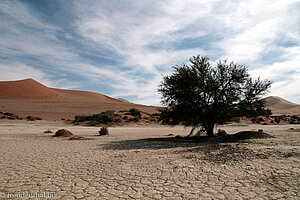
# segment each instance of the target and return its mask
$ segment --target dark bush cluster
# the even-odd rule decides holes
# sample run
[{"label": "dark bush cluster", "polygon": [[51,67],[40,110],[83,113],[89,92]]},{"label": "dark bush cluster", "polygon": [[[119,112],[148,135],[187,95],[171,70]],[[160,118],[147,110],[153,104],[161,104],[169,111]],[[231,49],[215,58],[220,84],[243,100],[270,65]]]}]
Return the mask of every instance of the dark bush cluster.
[{"label": "dark bush cluster", "polygon": [[29,121],[42,120],[42,118],[33,116],[28,116],[27,115],[26,120]]},{"label": "dark bush cluster", "polygon": [[121,120],[121,115],[117,114],[115,114],[113,110],[107,110],[107,111],[92,115],[86,116],[75,116],[75,121],[73,122],[79,122],[90,121],[89,124],[89,125],[93,126],[94,125],[101,124],[105,124],[113,122],[120,122]]},{"label": "dark bush cluster", "polygon": [[129,109],[130,115],[135,116],[141,116],[141,111],[135,108],[132,108],[130,110]]}]

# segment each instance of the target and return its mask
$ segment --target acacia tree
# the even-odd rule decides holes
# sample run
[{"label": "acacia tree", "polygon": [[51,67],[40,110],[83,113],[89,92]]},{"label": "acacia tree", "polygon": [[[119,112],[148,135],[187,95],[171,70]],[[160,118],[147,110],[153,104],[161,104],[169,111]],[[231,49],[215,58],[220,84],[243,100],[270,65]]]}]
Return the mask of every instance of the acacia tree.
[{"label": "acacia tree", "polygon": [[209,137],[214,137],[213,129],[216,124],[223,124],[231,120],[236,117],[245,116],[251,117],[264,114],[269,112],[265,110],[263,96],[271,85],[271,81],[258,79],[253,80],[247,71],[247,67],[243,65],[239,65],[232,62],[227,62],[227,60],[220,60],[215,67],[209,62],[209,58],[198,55],[189,59],[190,63],[174,67],[174,71],[172,75],[164,76],[162,81],[157,91],[162,95],[162,104],[166,106],[161,112],[161,119],[164,123],[174,125],[181,124],[192,127],[192,131],[196,128],[203,127]]}]

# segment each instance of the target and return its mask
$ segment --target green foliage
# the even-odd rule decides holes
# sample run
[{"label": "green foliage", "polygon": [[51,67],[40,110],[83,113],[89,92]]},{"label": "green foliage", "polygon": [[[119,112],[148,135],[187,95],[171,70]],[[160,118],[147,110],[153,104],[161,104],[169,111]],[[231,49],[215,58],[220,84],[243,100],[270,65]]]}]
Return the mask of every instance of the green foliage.
[{"label": "green foliage", "polygon": [[99,134],[100,136],[104,135],[108,135],[108,128],[105,126],[103,127],[99,130]]},{"label": "green foliage", "polygon": [[106,124],[112,122],[120,122],[121,120],[121,115],[117,114],[115,114],[113,110],[107,110],[107,111],[92,115],[86,116],[75,116],[75,122],[91,121],[89,123],[90,126],[94,126],[98,124]]},{"label": "green foliage", "polygon": [[215,124],[223,124],[231,120],[235,117],[245,116],[252,117],[260,114],[266,112],[264,108],[264,102],[262,98],[272,83],[267,80],[261,81],[260,79],[252,80],[247,70],[246,66],[233,63],[226,60],[220,60],[215,67],[210,63],[208,57],[200,57],[199,55],[190,58],[190,63],[174,67],[174,71],[172,75],[164,76],[158,90],[162,97],[162,104],[169,107],[161,110],[161,119],[163,123],[174,125],[179,124],[195,127],[203,126],[209,136],[214,136],[213,129]]},{"label": "green foliage", "polygon": [[265,120],[261,117],[260,117],[256,120],[259,122],[263,122]]},{"label": "green foliage", "polygon": [[300,121],[300,116],[294,115],[291,116],[291,117],[296,120]]},{"label": "green foliage", "polygon": [[278,125],[280,123],[280,119],[281,118],[277,117],[276,116],[275,121]]},{"label": "green foliage", "polygon": [[141,116],[141,111],[135,108],[131,108],[129,111],[132,116]]},{"label": "green foliage", "polygon": [[259,129],[258,132],[259,133],[263,133],[263,129]]}]

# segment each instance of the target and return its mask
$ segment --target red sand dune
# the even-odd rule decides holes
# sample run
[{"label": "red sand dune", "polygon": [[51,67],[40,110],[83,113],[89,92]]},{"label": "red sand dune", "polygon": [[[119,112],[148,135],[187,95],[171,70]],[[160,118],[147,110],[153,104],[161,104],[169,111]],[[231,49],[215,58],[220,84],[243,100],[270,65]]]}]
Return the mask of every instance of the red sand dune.
[{"label": "red sand dune", "polygon": [[86,115],[93,114],[109,110],[113,110],[117,111],[122,110],[127,110],[134,107],[149,113],[156,113],[158,108],[153,106],[147,106],[131,103],[125,100],[116,99],[105,95],[93,92],[72,90],[68,90],[52,88],[49,88],[32,79],[24,79],[26,80],[14,81],[8,81],[0,82],[0,111],[5,112],[11,112],[16,114],[21,117],[25,117],[29,115],[42,117],[42,119],[59,120],[62,118],[68,119],[72,119],[77,115]]},{"label": "red sand dune", "polygon": [[266,107],[272,110],[272,113],[275,115],[299,115],[300,117],[300,105],[298,104],[293,103],[286,100],[277,96],[272,96],[265,98],[266,102]]},{"label": "red sand dune", "polygon": [[46,98],[51,98],[59,96],[56,92],[43,85],[36,81],[32,79],[24,79],[26,80],[12,81],[6,81],[0,82],[0,98],[16,99],[27,98],[37,99]]},{"label": "red sand dune", "polygon": [[123,102],[130,103],[131,103],[131,102],[127,100],[122,98],[118,98],[118,100]]},{"label": "red sand dune", "polygon": [[54,88],[50,88],[50,89],[55,91],[57,92],[69,94],[73,95],[77,95],[79,96],[93,98],[106,100],[110,100],[119,102],[119,100],[99,93],[87,91],[73,90],[58,89]]}]

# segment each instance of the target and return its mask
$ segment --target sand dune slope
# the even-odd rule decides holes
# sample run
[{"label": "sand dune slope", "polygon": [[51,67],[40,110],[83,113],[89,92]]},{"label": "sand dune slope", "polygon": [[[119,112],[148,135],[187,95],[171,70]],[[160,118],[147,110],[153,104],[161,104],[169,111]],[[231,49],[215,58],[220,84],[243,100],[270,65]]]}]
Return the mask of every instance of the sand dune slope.
[{"label": "sand dune slope", "polygon": [[278,115],[300,115],[300,105],[298,104],[293,103],[286,100],[277,96],[272,96],[265,98],[266,102],[266,106],[270,109],[271,109],[273,114]]},{"label": "sand dune slope", "polygon": [[52,88],[43,85],[32,79],[27,79],[25,80],[0,82],[0,111],[5,112],[11,112],[23,117],[30,115],[41,117],[44,119],[55,120],[59,120],[62,118],[69,119],[73,119],[75,115],[85,115],[98,113],[107,110],[113,110],[117,111],[122,110],[129,109],[134,107],[146,112],[151,113],[157,112],[157,107],[135,104],[110,97],[99,93],[84,91],[68,90]]},{"label": "sand dune slope", "polygon": [[32,79],[24,79],[26,80],[12,81],[6,81],[0,82],[0,98],[17,99],[27,98],[32,99],[38,99],[51,98],[59,96],[54,90],[52,90],[36,81]]}]

